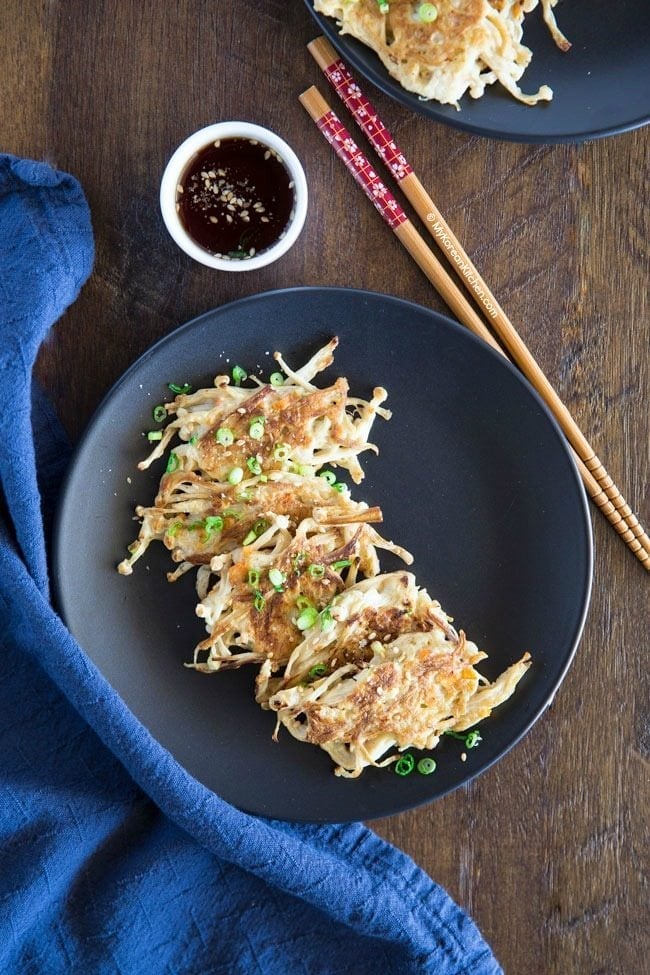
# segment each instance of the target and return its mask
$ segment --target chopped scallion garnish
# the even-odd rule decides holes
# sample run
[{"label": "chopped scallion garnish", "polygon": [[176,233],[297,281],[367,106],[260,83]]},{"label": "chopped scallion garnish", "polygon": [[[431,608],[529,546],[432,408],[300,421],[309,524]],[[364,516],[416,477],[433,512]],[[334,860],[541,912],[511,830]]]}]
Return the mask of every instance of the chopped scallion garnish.
[{"label": "chopped scallion garnish", "polygon": [[265,417],[256,417],[251,422],[249,428],[249,436],[254,439],[259,440],[263,437],[264,431]]},{"label": "chopped scallion garnish", "polygon": [[333,484],[332,485],[332,486],[337,492],[342,493],[346,490],[346,485],[342,482],[337,482]]},{"label": "chopped scallion garnish", "polygon": [[417,12],[420,21],[424,23],[434,23],[438,16],[438,11],[436,6],[431,3],[421,3]]},{"label": "chopped scallion garnish", "polygon": [[268,575],[270,583],[273,585],[276,590],[281,589],[286,580],[284,573],[276,567],[272,567],[269,571]]},{"label": "chopped scallion garnish", "polygon": [[254,588],[257,588],[259,585],[260,575],[259,570],[255,569],[250,569],[248,572],[248,584]]},{"label": "chopped scallion garnish", "polygon": [[250,456],[247,460],[247,466],[250,472],[255,475],[260,475],[262,472],[262,468],[260,463],[258,459],[254,456]]},{"label": "chopped scallion garnish", "polygon": [[236,386],[240,386],[242,382],[248,378],[245,370],[239,365],[235,365],[232,370],[232,377],[234,382]]},{"label": "chopped scallion garnish", "polygon": [[168,383],[168,387],[170,391],[176,394],[181,394],[185,395],[190,393],[192,390],[192,386],[187,383],[181,385],[173,383]]},{"label": "chopped scallion garnish", "polygon": [[288,444],[280,443],[275,445],[273,453],[274,459],[281,462],[285,460],[289,457],[290,451],[290,447]]},{"label": "chopped scallion garnish", "polygon": [[197,435],[193,435],[189,440],[189,444],[192,446],[196,446],[199,440],[199,438]]},{"label": "chopped scallion garnish", "polygon": [[163,423],[167,418],[167,412],[164,405],[160,404],[153,407],[152,414],[153,418],[156,423]]},{"label": "chopped scallion garnish", "polygon": [[319,614],[320,623],[321,627],[324,631],[328,630],[334,623],[334,620],[332,616],[331,608],[327,605]]},{"label": "chopped scallion garnish", "polygon": [[350,559],[343,559],[333,562],[331,568],[335,571],[339,571],[344,568],[348,567],[352,564]]},{"label": "chopped scallion garnish", "polygon": [[309,679],[316,679],[321,677],[326,674],[328,669],[325,663],[321,662],[316,664],[309,670],[308,675]]},{"label": "chopped scallion garnish", "polygon": [[423,775],[428,775],[435,771],[436,767],[436,763],[434,759],[428,757],[424,757],[417,762],[416,768],[418,772]]},{"label": "chopped scallion garnish", "polygon": [[147,439],[151,442],[159,441],[162,440],[163,435],[162,431],[149,431],[147,434]]},{"label": "chopped scallion garnish", "polygon": [[235,485],[241,482],[243,478],[243,469],[240,467],[233,467],[229,473],[227,479],[230,484]]},{"label": "chopped scallion garnish", "polygon": [[323,578],[325,574],[325,568],[323,565],[314,563],[309,566],[308,571],[311,577],[317,580],[319,580]]},{"label": "chopped scallion garnish", "polygon": [[452,730],[448,730],[444,732],[445,735],[454,738],[463,742],[466,748],[470,749],[478,746],[478,745],[482,740],[480,733],[476,728],[468,732],[456,732]]},{"label": "chopped scallion garnish", "polygon": [[179,469],[180,465],[180,461],[176,453],[172,451],[169,456],[166,468],[166,473],[173,473]]},{"label": "chopped scallion garnish", "polygon": [[300,552],[295,555],[293,559],[293,568],[296,573],[300,572],[302,563],[307,559],[305,553]]},{"label": "chopped scallion garnish", "polygon": [[409,775],[413,770],[415,766],[415,761],[413,755],[409,753],[406,753],[401,756],[395,764],[394,770],[396,774],[403,776]]},{"label": "chopped scallion garnish", "polygon": [[216,441],[223,446],[229,446],[233,444],[234,440],[234,433],[229,427],[221,427],[216,430],[215,437]]},{"label": "chopped scallion garnish", "polygon": [[325,480],[329,485],[333,486],[336,481],[336,476],[333,471],[326,470],[321,472],[320,472],[318,476]]},{"label": "chopped scallion garnish", "polygon": [[316,622],[318,618],[318,613],[315,607],[311,606],[302,610],[296,621],[296,626],[300,631],[304,631],[312,627]]},{"label": "chopped scallion garnish", "polygon": [[270,385],[277,388],[283,385],[285,381],[285,378],[281,372],[275,372],[270,375]]},{"label": "chopped scallion garnish", "polygon": [[263,611],[265,607],[265,599],[263,595],[259,590],[255,593],[254,604],[255,609],[259,612]]},{"label": "chopped scallion garnish", "polygon": [[207,535],[209,536],[216,532],[220,532],[223,528],[223,518],[220,516],[207,516],[204,525]]}]

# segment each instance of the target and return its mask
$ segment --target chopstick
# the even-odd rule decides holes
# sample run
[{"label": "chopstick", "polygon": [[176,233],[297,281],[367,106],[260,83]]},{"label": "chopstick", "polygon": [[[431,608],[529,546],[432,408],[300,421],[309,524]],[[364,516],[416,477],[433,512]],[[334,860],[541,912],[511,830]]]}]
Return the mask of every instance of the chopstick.
[{"label": "chopstick", "polygon": [[[505,354],[474,309],[433,253],[397,201],[380,179],[343,125],[314,86],[299,96],[303,106],[380,214],[459,320],[500,353]],[[650,570],[650,538],[644,548],[645,534],[632,514],[638,535],[608,493],[607,488],[597,480],[597,469],[591,470],[560,420],[561,416],[570,420],[569,429],[578,428],[510,323],[516,342],[511,335],[509,343],[502,339],[516,363],[542,396],[560,424],[577,454],[577,466],[589,495],[646,569]],[[401,157],[400,168],[404,168],[405,159],[390,138],[391,147],[382,142],[382,158],[391,153]],[[373,130],[381,125],[374,110],[368,116]],[[516,355],[522,348],[527,355],[522,358],[530,371],[525,370]],[[584,437],[580,435],[588,449],[583,450],[584,455],[597,459]],[[536,383],[537,372],[544,382]],[[549,390],[552,394],[548,400],[544,394]],[[492,296],[485,285],[485,294]],[[613,485],[605,470],[606,479]],[[381,135],[386,132],[382,124]],[[410,168],[406,162],[407,175]]]},{"label": "chopstick", "polygon": [[[591,478],[582,477],[592,499],[645,566],[650,569],[650,539],[612,479],[516,331],[514,327],[413,171],[405,156],[352,75],[329,42],[322,37],[310,42],[308,49],[331,84],[396,180],[401,189],[465,285],[470,290],[513,360],[540,394],[562,428],[582,465],[588,470]],[[614,517],[607,502],[620,513],[620,521]]]}]

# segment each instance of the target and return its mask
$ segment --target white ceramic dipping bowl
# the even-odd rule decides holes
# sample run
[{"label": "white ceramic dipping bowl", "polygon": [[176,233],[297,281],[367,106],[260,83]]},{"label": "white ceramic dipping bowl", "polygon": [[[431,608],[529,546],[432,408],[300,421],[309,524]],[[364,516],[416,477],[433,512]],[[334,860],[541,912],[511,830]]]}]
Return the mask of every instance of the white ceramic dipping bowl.
[{"label": "white ceramic dipping bowl", "polygon": [[[213,268],[232,272],[256,270],[272,263],[288,251],[295,242],[303,227],[307,212],[308,192],[304,170],[294,151],[275,133],[261,126],[252,123],[236,121],[214,123],[191,134],[174,152],[165,169],[160,186],[160,205],[164,222],[169,233],[182,250],[196,261]],[[213,141],[240,138],[256,140],[278,154],[288,172],[293,183],[294,205],[284,232],[271,246],[244,260],[234,260],[216,256],[197,244],[183,226],[177,210],[177,188],[188,165],[195,155]]]}]

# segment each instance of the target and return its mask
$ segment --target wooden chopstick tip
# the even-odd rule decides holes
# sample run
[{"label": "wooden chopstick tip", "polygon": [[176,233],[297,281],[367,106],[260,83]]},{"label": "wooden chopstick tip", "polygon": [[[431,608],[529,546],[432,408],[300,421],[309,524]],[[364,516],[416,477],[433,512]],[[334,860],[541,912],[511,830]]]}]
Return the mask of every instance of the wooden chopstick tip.
[{"label": "wooden chopstick tip", "polygon": [[337,60],[337,56],[336,52],[330,43],[325,37],[321,35],[307,44],[307,49],[323,72],[330,67]]},{"label": "wooden chopstick tip", "polygon": [[311,86],[298,96],[301,104],[312,118],[316,122],[330,111],[330,107],[319,91],[315,86]]}]

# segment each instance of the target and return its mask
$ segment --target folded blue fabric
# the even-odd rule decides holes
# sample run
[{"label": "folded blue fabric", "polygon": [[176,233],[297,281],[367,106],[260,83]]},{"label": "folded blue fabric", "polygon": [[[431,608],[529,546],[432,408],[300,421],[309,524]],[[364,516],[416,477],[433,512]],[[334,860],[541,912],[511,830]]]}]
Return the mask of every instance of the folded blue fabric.
[{"label": "folded blue fabric", "polygon": [[148,734],[100,675],[49,605],[45,531],[69,448],[56,418],[32,379],[33,360],[49,329],[76,297],[92,268],[93,242],[89,212],[78,181],[43,164],[0,155],[0,367],[5,394],[0,405],[0,478],[5,499],[0,515],[0,591],[2,674],[0,681],[0,971],[7,973],[184,973],[310,975],[417,973],[489,975],[502,971],[472,921],[412,861],[360,824],[327,827],[289,824],[254,818],[229,806],[187,774]]}]

